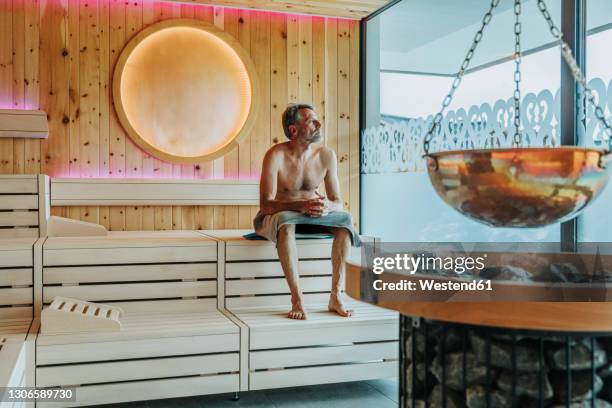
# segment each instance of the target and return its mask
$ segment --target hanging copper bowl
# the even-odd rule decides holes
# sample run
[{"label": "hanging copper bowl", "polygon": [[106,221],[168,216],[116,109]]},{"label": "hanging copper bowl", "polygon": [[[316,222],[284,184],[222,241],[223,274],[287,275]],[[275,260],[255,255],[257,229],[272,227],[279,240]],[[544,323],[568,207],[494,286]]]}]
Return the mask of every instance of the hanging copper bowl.
[{"label": "hanging copper bowl", "polygon": [[437,192],[446,203],[473,220],[495,227],[539,227],[573,218],[600,194],[607,182],[610,175],[612,155],[602,150],[569,146],[554,148],[515,148],[450,151],[431,153],[427,156],[428,171],[431,182]]}]

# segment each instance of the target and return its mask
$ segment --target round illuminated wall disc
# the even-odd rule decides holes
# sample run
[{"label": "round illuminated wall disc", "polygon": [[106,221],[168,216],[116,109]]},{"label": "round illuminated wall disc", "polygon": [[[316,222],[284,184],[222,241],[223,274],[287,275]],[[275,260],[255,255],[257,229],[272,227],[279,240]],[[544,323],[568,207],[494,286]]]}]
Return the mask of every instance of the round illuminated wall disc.
[{"label": "round illuminated wall disc", "polygon": [[216,158],[230,151],[250,129],[254,120],[257,85],[256,74],[249,56],[234,38],[209,24],[193,20],[169,20],[150,26],[136,35],[124,48],[117,63],[113,80],[113,97],[120,122],[131,138],[145,151],[163,160],[181,163],[193,163]]}]

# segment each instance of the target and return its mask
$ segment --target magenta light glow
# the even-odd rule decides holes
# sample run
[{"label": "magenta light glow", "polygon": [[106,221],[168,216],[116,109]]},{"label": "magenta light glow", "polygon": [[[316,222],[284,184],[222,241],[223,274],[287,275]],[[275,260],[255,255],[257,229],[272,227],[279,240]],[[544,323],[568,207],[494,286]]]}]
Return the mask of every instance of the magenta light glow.
[{"label": "magenta light glow", "polygon": [[27,103],[26,101],[25,106],[17,104],[7,103],[0,103],[0,109],[5,110],[39,110],[39,106],[32,103]]},{"label": "magenta light glow", "polygon": [[[214,14],[214,10],[222,10],[225,15],[225,22],[238,20],[240,16],[259,16],[267,14],[272,24],[282,19],[286,19],[288,24],[300,23],[306,21],[322,19],[355,21],[354,19],[342,17],[330,17],[308,14],[269,10],[257,10],[237,7],[213,6],[202,4],[181,4],[167,1],[155,2],[156,6],[154,11],[153,1],[143,0],[136,2],[128,2],[104,0],[91,1],[87,0],[76,0],[76,6],[67,2],[54,0],[46,3],[47,10],[41,10],[40,18],[45,19],[52,9],[60,9],[65,13],[74,13],[79,7],[99,8],[103,7],[110,11],[110,19],[114,18],[127,12],[134,13],[142,13],[143,19],[150,19],[145,24],[151,24],[160,20],[172,18],[194,18],[198,20],[208,19]],[[143,161],[154,161],[154,166],[145,165],[141,162],[137,171],[131,173],[125,169],[125,163],[118,164],[124,171],[120,173],[105,174],[99,169],[100,175],[96,174],[92,177],[79,168],[71,175],[68,168],[62,171],[52,170],[54,178],[127,178],[180,180],[201,178],[204,174],[184,168],[194,166],[183,165],[177,172],[176,167],[172,170],[173,165],[151,157],[142,151]],[[0,95],[0,109],[18,109],[29,110],[48,109],[48,106],[40,106],[38,101],[29,101],[25,95],[16,101],[9,88],[8,94]],[[206,173],[206,179],[251,180],[259,181],[260,173],[246,170],[248,174],[244,174],[237,168],[229,170],[226,166],[224,171],[221,163],[221,172]],[[40,70],[49,69],[41,63]],[[101,157],[100,162],[110,159]],[[44,91],[40,88],[39,95]],[[132,142],[126,139],[126,144]],[[255,19],[251,24],[256,24]]]}]

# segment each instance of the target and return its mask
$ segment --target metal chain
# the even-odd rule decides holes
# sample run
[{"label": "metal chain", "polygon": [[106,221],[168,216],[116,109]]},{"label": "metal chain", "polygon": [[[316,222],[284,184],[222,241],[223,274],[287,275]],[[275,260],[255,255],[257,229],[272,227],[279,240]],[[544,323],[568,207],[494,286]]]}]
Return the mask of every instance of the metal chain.
[{"label": "metal chain", "polygon": [[441,110],[435,115],[430,128],[424,138],[423,146],[425,155],[429,155],[429,147],[435,131],[439,129],[443,117],[443,113],[452,101],[455,92],[461,83],[463,77],[470,64],[472,58],[478,45],[482,39],[484,30],[491,20],[494,12],[500,1],[501,0],[491,0],[489,9],[482,19],[481,28],[476,32],[471,46],[467,53],[461,66],[452,83],[451,89],[442,102]]},{"label": "metal chain", "polygon": [[[608,138],[609,148],[612,151],[612,127],[607,121],[603,110],[596,102],[594,92],[589,86],[575,59],[569,46],[563,39],[563,35],[552,19],[544,0],[537,0],[537,5],[548,25],[552,36],[558,40],[562,56],[570,69],[572,76],[583,88],[587,100],[594,108],[595,116],[601,123]],[[434,117],[431,125],[424,139],[423,145],[425,156],[429,154],[430,143],[435,133],[440,127],[444,112],[451,103],[456,92],[469,65],[477,47],[482,39],[484,30],[491,20],[494,11],[501,0],[491,0],[489,9],[483,18],[481,26],[475,35],[471,46],[467,53],[461,66],[452,83],[451,89],[444,99],[440,110]],[[522,61],[520,37],[522,28],[519,18],[521,13],[521,0],[515,0],[514,6],[515,20],[514,30],[515,34],[515,70],[514,75],[515,89],[513,97],[514,101],[514,118],[515,132],[513,141],[515,146],[520,146],[523,141],[519,130],[520,122],[520,86],[521,76],[520,65]]]},{"label": "metal chain", "polygon": [[588,86],[586,78],[580,69],[573,55],[570,47],[563,39],[563,35],[554,22],[546,6],[544,0],[538,0],[537,2],[538,8],[544,17],[554,38],[558,40],[562,56],[569,68],[573,77],[583,88],[587,100],[594,108],[596,118],[601,122],[608,137],[609,149],[612,149],[612,127],[607,121],[603,109],[596,102],[593,90]]},{"label": "metal chain", "polygon": [[514,124],[515,128],[513,144],[517,147],[520,147],[522,143],[522,137],[519,129],[521,122],[520,117],[521,111],[520,106],[521,92],[520,88],[521,74],[520,66],[522,61],[521,46],[521,34],[522,28],[520,20],[521,8],[521,0],[514,0],[514,6],[515,22],[514,26],[515,42],[515,54],[514,52],[515,69],[514,76],[515,88],[513,96],[514,100]]}]

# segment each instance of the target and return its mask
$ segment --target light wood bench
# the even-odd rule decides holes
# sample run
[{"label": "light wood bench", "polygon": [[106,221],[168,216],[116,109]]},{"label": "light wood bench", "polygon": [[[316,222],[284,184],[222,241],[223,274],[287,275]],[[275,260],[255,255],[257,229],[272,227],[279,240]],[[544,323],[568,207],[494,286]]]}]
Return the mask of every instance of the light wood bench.
[{"label": "light wood bench", "polygon": [[[33,294],[34,250],[38,238],[13,238],[11,239],[0,239],[0,387],[22,387],[34,385],[34,342],[38,328],[37,322],[33,322]],[[0,407],[16,407],[28,406],[32,404],[0,402]]]},{"label": "light wood bench", "polygon": [[[32,319],[6,319],[0,321],[0,387],[33,387],[35,382],[34,377],[35,343],[36,334],[38,330],[38,320],[32,321]],[[2,398],[0,394],[0,408],[5,408],[30,407],[34,406],[33,402],[1,402]]]},{"label": "light wood bench", "polygon": [[45,175],[0,175],[0,238],[25,237],[37,237],[46,235],[46,225],[50,210],[49,187],[49,178]]},{"label": "light wood bench", "polygon": [[43,250],[43,302],[48,305],[56,295],[120,306],[126,314],[121,318],[122,330],[118,332],[58,334],[40,334],[37,339],[36,382],[37,387],[76,386],[77,401],[71,406],[111,403],[239,391],[239,355],[240,333],[238,326],[217,310],[217,242],[193,231],[157,231],[153,232],[114,232],[105,237],[47,238]]},{"label": "light wood bench", "polygon": [[7,319],[26,319],[31,321],[33,317],[33,308],[34,298],[33,293],[34,277],[34,248],[37,244],[38,238],[9,238],[0,240],[0,320]]},{"label": "light wood bench", "polygon": [[249,390],[253,390],[392,377],[398,376],[398,355],[399,319],[396,313],[355,301],[348,300],[348,307],[355,309],[355,316],[344,318],[327,311],[331,279],[331,239],[309,239],[297,241],[301,286],[305,296],[309,319],[302,321],[290,320],[286,316],[290,306],[289,291],[279,262],[274,244],[267,241],[245,240],[242,235],[250,231],[232,230],[217,230],[200,232],[220,240],[222,244],[219,256],[221,271],[224,307],[237,318],[246,329],[248,340],[245,345],[248,349],[248,359],[242,368],[248,372]]}]

